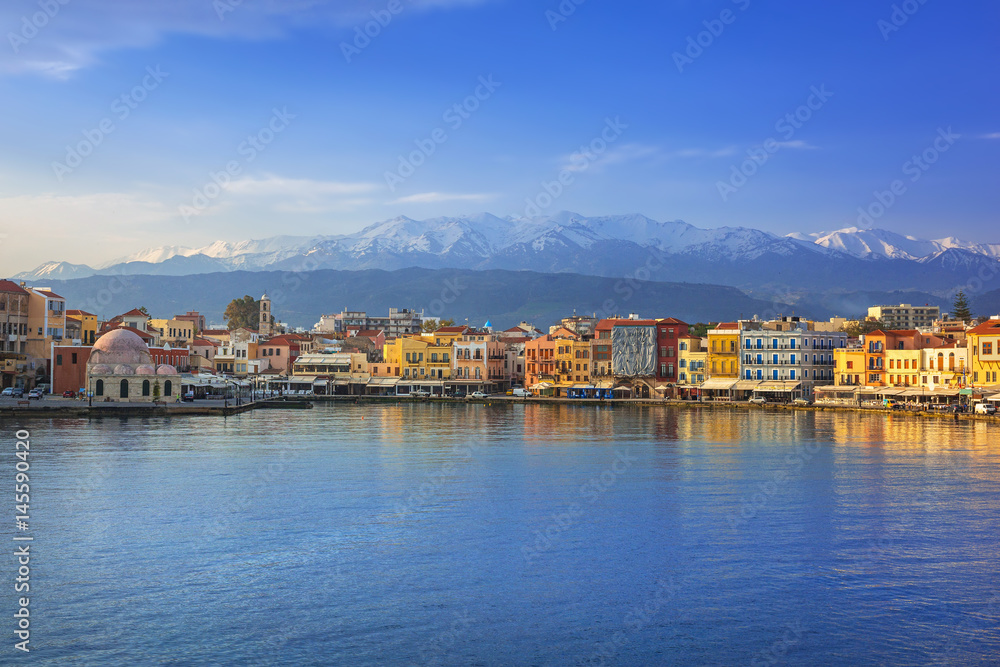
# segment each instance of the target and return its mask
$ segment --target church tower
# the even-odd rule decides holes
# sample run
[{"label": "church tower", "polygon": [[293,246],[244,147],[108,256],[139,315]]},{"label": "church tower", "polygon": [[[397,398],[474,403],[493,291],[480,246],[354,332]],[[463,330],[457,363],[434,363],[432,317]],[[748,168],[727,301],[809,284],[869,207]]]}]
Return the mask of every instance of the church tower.
[{"label": "church tower", "polygon": [[268,337],[273,335],[273,316],[271,310],[271,302],[266,292],[260,299],[258,330],[259,334],[263,337]]}]

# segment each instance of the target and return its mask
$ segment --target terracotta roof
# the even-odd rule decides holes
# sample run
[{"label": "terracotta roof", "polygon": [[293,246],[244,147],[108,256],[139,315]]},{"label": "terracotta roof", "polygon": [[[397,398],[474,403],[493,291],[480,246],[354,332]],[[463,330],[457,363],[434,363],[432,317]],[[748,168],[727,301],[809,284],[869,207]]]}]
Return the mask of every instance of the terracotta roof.
[{"label": "terracotta roof", "polygon": [[220,343],[207,339],[201,338],[197,338],[193,341],[192,345],[201,347],[208,346],[218,347]]},{"label": "terracotta roof", "polygon": [[226,329],[204,329],[200,332],[204,335],[228,335],[229,331]]},{"label": "terracotta roof", "polygon": [[637,320],[624,319],[615,321],[613,326],[655,326],[657,323],[657,321],[648,319],[642,320]]},{"label": "terracotta roof", "polygon": [[444,327],[437,329],[434,333],[463,333],[469,328],[466,326],[453,326],[451,327]]},{"label": "terracotta roof", "polygon": [[50,290],[44,289],[36,289],[36,291],[48,297],[60,299],[65,299],[61,295],[56,294]]},{"label": "terracotta roof", "polygon": [[674,324],[683,325],[687,325],[687,323],[674,317],[669,317],[658,320],[659,323]]},{"label": "terracotta roof", "polygon": [[95,317],[97,316],[86,311],[75,309],[71,309],[66,311],[67,315],[80,316],[86,316]]},{"label": "terracotta roof", "polygon": [[147,315],[137,308],[135,308],[118,316],[118,318],[131,317],[148,317]]},{"label": "terracotta roof", "polygon": [[356,336],[367,337],[376,337],[384,332],[381,330],[359,330]]},{"label": "terracotta roof", "polygon": [[739,327],[738,323],[734,322],[723,322],[725,323],[719,323],[714,329],[719,330],[730,329],[728,330],[734,329],[738,329]]},{"label": "terracotta roof", "polygon": [[1000,333],[1000,320],[989,320],[972,328],[966,333],[983,334],[993,334]]},{"label": "terracotta roof", "polygon": [[9,293],[28,294],[28,292],[22,288],[16,283],[12,281],[8,280],[0,280],[0,291]]}]

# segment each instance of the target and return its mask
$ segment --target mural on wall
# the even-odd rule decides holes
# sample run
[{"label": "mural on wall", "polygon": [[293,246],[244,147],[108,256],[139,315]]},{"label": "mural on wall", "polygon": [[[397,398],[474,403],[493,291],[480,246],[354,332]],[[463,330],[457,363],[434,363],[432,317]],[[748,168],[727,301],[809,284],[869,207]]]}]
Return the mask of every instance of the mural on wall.
[{"label": "mural on wall", "polygon": [[615,326],[612,330],[612,364],[615,375],[635,377],[640,376],[654,376],[656,367],[656,346],[657,342],[655,326]]}]

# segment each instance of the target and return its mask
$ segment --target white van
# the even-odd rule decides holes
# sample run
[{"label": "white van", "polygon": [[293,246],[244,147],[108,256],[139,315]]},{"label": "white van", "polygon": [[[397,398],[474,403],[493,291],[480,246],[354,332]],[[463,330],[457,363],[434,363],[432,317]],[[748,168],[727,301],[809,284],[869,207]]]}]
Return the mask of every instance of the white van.
[{"label": "white van", "polygon": [[976,404],[974,410],[975,414],[992,415],[996,414],[996,407],[993,403],[987,402],[981,402]]},{"label": "white van", "polygon": [[512,395],[516,397],[523,397],[525,398],[533,396],[530,391],[524,388],[517,387],[512,390]]}]

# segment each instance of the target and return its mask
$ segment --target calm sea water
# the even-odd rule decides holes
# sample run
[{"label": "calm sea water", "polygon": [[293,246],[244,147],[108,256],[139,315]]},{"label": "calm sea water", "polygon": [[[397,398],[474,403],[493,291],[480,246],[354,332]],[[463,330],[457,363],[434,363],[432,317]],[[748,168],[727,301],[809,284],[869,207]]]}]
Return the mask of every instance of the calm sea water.
[{"label": "calm sea water", "polygon": [[[673,664],[724,665],[999,664],[1000,658],[1000,428],[979,424],[847,414],[618,407],[446,405],[322,405],[311,411],[261,411],[233,418],[65,420],[32,423],[32,653],[26,657],[13,650],[13,584],[4,586],[3,664],[154,665],[244,664],[373,665],[420,664],[477,665]],[[13,432],[4,435],[9,483],[13,476]],[[6,582],[14,579],[14,558],[0,558]]]}]

